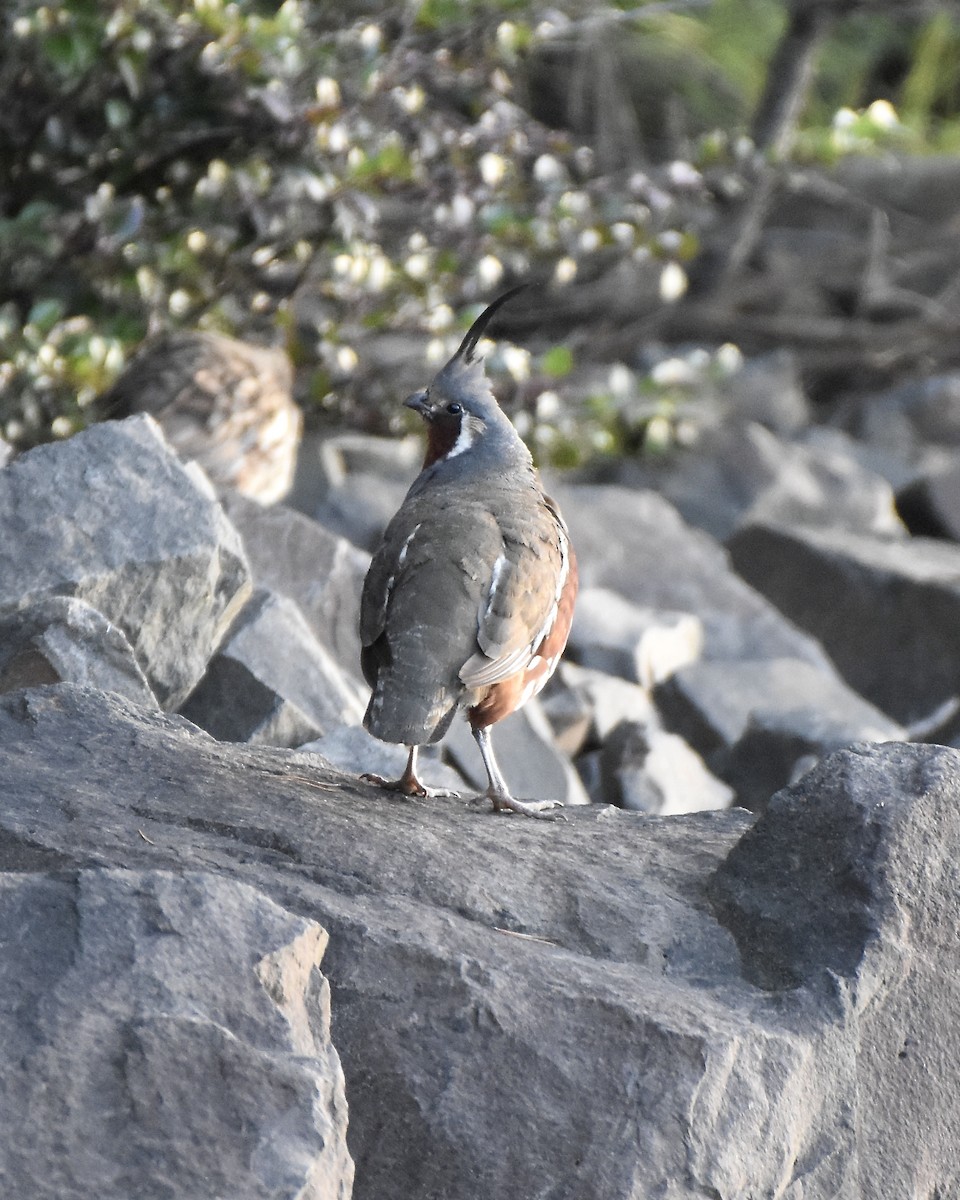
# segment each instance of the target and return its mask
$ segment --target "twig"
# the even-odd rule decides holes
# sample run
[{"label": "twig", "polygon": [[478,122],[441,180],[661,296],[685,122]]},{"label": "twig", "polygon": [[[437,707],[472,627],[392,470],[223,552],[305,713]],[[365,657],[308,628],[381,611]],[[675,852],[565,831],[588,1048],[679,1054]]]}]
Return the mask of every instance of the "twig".
[{"label": "twig", "polygon": [[800,115],[806,102],[813,76],[815,57],[832,20],[832,14],[820,8],[809,11],[796,7],[791,11],[786,29],[767,71],[765,88],[752,122],[751,135],[756,146],[763,151],[771,150],[777,158],[785,158],[793,144]]},{"label": "twig", "polygon": [[536,942],[556,947],[558,947],[560,943],[542,937],[495,926],[494,930],[503,934],[523,940]]}]

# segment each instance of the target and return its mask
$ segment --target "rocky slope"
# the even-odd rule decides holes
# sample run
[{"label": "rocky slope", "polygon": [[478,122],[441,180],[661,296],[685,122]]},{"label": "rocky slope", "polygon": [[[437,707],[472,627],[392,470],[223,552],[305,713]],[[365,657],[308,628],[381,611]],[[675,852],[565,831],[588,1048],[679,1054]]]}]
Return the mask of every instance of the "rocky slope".
[{"label": "rocky slope", "polygon": [[[588,604],[557,685],[501,736],[505,769],[520,795],[544,789],[567,799],[565,823],[500,818],[465,800],[398,801],[361,782],[359,771],[384,768],[362,730],[352,631],[365,553],[302,514],[216,497],[194,469],[181,466],[148,418],[132,418],[26,454],[0,471],[0,859],[0,1032],[5,1046],[0,1173],[12,1195],[426,1198],[822,1198],[960,1194],[958,1054],[960,751],[906,741],[919,731],[902,725],[949,703],[948,668],[915,671],[895,712],[882,691],[861,696],[847,658],[822,646],[802,604],[787,617],[742,578],[749,574],[774,601],[773,568],[798,543],[827,557],[802,575],[813,587],[846,555],[875,582],[832,593],[838,630],[868,619],[884,586],[914,618],[914,645],[936,647],[955,589],[954,547],[928,551],[895,522],[882,559],[875,530],[815,534],[797,517],[735,533],[733,559],[659,495],[630,486],[566,482],[559,491],[581,556]],[[474,770],[456,739],[436,776]],[[763,529],[763,556],[750,552],[751,529]]]}]

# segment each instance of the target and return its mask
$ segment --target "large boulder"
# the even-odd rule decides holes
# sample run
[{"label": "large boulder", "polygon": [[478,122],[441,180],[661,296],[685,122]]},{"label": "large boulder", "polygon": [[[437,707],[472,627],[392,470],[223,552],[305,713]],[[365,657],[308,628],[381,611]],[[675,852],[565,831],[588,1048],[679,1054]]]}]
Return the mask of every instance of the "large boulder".
[{"label": "large boulder", "polygon": [[0,691],[59,682],[71,682],[118,693],[147,706],[156,705],[156,700],[129,642],[121,630],[87,602],[71,596],[48,595],[17,609],[8,609],[0,618]]},{"label": "large boulder", "polygon": [[30,605],[50,596],[72,596],[89,604],[123,632],[159,702],[166,708],[176,708],[200,679],[209,658],[250,591],[249,573],[240,538],[224,515],[208,483],[197,468],[184,466],[166,443],[152,418],[142,416],[95,426],[65,442],[39,446],[0,470],[0,612]]},{"label": "large boulder", "polygon": [[700,619],[690,614],[646,609],[632,603],[610,589],[586,587],[579,591],[567,651],[581,665],[618,676],[648,687],[668,677],[673,671],[699,658],[703,645],[703,631]]},{"label": "large boulder", "polygon": [[668,818],[642,817],[600,805],[568,809],[566,822],[535,822],[478,811],[454,800],[396,801],[306,754],[219,744],[179,720],[68,684],[0,696],[0,757],[6,797],[0,819],[0,868],[11,871],[107,866],[205,872],[248,884],[331,933],[323,968],[331,983],[336,1043],[344,1065],[359,1199],[549,1195],[560,1200],[631,1200],[643,1196],[832,1200],[836,1197],[956,1193],[960,1100],[952,1031],[959,1027],[960,952],[952,932],[960,919],[960,753],[939,748],[897,745],[835,755],[776,801],[736,852],[753,818],[739,810]]},{"label": "large boulder", "polygon": [[359,610],[361,590],[370,559],[369,555],[312,519],[283,505],[264,507],[234,491],[221,494],[224,510],[241,535],[255,583],[295,602],[318,640],[332,653],[341,667],[359,677],[360,670]]},{"label": "large boulder", "polygon": [[668,725],[703,755],[711,769],[735,788],[738,803],[757,812],[765,806],[770,796],[818,759],[853,742],[906,740],[907,731],[835,677],[794,658],[754,662],[698,662],[677,672],[656,690],[656,704]]},{"label": "large boulder", "polygon": [[180,710],[183,715],[221,740],[292,746],[311,740],[335,725],[361,722],[364,708],[360,686],[346,674],[312,632],[295,602],[264,589],[258,589],[240,614],[209,665],[203,679]]},{"label": "large boulder", "polygon": [[354,1168],[346,1146],[346,1108],[342,1070],[329,1036],[329,988],[319,969],[327,937],[322,927],[286,911],[245,885],[206,874],[94,869],[64,874],[0,873],[0,925],[5,930],[0,957],[0,1046],[2,1050],[4,1135],[0,1143],[0,1171],[7,1196],[158,1200],[172,1196],[228,1196],[235,1200],[348,1200]]},{"label": "large boulder", "polygon": [[833,669],[819,645],[790,622],[732,570],[727,554],[707,535],[688,526],[670,504],[656,493],[602,485],[567,485],[553,489],[563,511],[579,561],[582,586],[608,588],[642,607],[693,614],[701,620],[704,631],[703,657],[720,659],[801,658],[828,671]]},{"label": "large boulder", "polygon": [[737,939],[747,980],[798,1010],[807,1003],[816,1022],[842,1021],[849,1029],[843,1087],[853,1128],[845,1136],[859,1147],[856,1167],[843,1194],[866,1197],[949,1196],[960,1194],[960,1094],[956,1085],[960,1052],[960,975],[957,970],[960,899],[956,866],[960,852],[960,753],[944,747],[856,746],[831,757],[796,786],[779,794],[714,875],[710,891],[721,920]]},{"label": "large boulder", "polygon": [[728,544],[737,570],[791,619],[820,640],[848,684],[895,720],[909,724],[920,721],[960,693],[960,646],[955,635],[960,619],[960,547],[926,538],[890,539],[831,530],[756,524],[741,530]]},{"label": "large boulder", "polygon": [[861,465],[854,456],[838,447],[784,440],[757,423],[731,423],[706,430],[692,447],[679,450],[665,461],[640,467],[638,481],[655,488],[677,507],[684,519],[724,541],[742,524],[763,520],[902,536],[905,531],[895,511],[893,490],[885,478]]}]

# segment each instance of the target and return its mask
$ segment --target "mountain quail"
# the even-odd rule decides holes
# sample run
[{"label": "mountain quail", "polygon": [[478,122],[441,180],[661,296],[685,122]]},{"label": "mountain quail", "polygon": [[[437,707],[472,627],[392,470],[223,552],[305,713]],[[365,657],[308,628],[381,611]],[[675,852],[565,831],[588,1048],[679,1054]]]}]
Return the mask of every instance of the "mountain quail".
[{"label": "mountain quail", "polygon": [[284,351],[256,345],[219,334],[201,331],[166,333],[146,343],[100,402],[110,417],[145,411],[154,417],[181,458],[198,462],[215,485],[232,487],[260,503],[269,504],[283,498],[292,483],[303,417],[291,394],[293,380],[291,362]]},{"label": "mountain quail", "polygon": [[544,493],[528,450],[492,394],[475,349],[492,316],[519,288],[497,298],[475,321],[455,354],[427,387],[404,401],[426,421],[428,438],[423,468],[387,529],[369,568],[362,595],[360,626],[363,674],[373,690],[363,723],[379,739],[409,746],[407,767],[399,780],[368,779],[411,795],[429,794],[417,776],[418,747],[441,740],[459,708],[464,708],[487,771],[492,808],[534,816],[559,805],[556,801],[520,801],[511,795],[493,754],[490,728],[539,692],[555,669],[569,633],[577,587],[576,560],[557,506]]}]

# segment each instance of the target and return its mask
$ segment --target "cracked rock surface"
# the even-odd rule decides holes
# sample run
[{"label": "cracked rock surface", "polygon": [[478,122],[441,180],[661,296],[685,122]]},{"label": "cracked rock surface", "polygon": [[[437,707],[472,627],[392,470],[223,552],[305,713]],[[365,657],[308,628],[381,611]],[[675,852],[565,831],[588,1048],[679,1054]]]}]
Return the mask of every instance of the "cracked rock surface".
[{"label": "cracked rock surface", "polygon": [[[143,890],[142,876],[173,872],[188,889],[196,871],[263,904],[302,939],[316,922],[331,935],[322,965],[331,987],[334,1043],[344,1064],[357,1197],[697,1197],[818,1197],[883,1195],[882,1177],[897,1179],[897,1194],[954,1194],[960,1103],[951,1082],[957,1002],[960,826],[960,753],[944,748],[894,744],[841,751],[773,800],[757,822],[740,810],[666,818],[641,817],[597,804],[569,811],[567,824],[494,817],[454,800],[395,800],[301,752],[221,745],[183,721],[89,689],[63,684],[9,694],[0,700],[5,789],[0,864],[19,887],[25,871]],[[304,1038],[318,1008],[300,996],[290,1003],[314,1014],[288,1038]],[[904,1106],[916,1103],[926,1134],[919,1145]],[[259,1007],[276,1032],[278,1017],[259,993]],[[44,937],[63,939],[61,923],[51,920]],[[230,1194],[258,1196],[250,1182]]]}]

